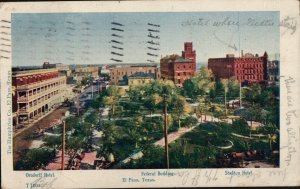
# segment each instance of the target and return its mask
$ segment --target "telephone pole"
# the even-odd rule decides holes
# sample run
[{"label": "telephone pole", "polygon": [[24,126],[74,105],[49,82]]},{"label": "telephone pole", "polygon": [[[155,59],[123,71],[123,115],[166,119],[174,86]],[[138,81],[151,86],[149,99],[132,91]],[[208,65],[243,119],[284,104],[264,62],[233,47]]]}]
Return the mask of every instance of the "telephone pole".
[{"label": "telephone pole", "polygon": [[168,170],[169,168],[169,160],[168,145],[168,127],[167,123],[168,125],[167,116],[167,107],[166,94],[164,94],[164,130],[165,146],[165,150],[166,166]]},{"label": "telephone pole", "polygon": [[239,92],[240,94],[239,93],[240,97],[240,108],[242,108],[242,82],[240,80],[240,88]]},{"label": "telephone pole", "polygon": [[61,162],[62,162],[61,166],[61,170],[64,170],[64,164],[65,160],[64,162],[65,150],[65,142],[66,128],[65,121],[63,121],[63,127],[62,142],[62,151],[61,158],[62,158]]}]

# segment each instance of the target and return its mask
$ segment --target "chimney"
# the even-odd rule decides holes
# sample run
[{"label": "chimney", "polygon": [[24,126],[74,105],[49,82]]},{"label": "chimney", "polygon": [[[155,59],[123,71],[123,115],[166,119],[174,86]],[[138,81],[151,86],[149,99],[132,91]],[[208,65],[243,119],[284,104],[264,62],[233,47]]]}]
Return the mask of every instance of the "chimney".
[{"label": "chimney", "polygon": [[244,57],[243,50],[241,50],[241,57]]}]

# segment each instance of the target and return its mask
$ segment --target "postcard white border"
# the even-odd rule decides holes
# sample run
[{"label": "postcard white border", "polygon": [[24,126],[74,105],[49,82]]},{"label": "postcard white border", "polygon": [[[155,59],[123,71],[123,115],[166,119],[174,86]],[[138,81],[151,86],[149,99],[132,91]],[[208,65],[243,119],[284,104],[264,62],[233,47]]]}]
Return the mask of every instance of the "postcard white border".
[{"label": "postcard white border", "polygon": [[[52,187],[55,188],[112,188],[116,187],[120,188],[163,187],[189,187],[212,186],[287,186],[300,185],[299,152],[299,96],[300,92],[299,87],[300,72],[299,43],[299,1],[293,0],[280,1],[278,0],[234,0],[225,1],[221,0],[206,0],[202,1],[158,1],[102,2],[55,2],[23,3],[19,2],[11,3],[0,3],[0,20],[5,19],[10,19],[11,13],[40,13],[49,12],[53,13],[70,12],[171,12],[212,11],[280,11],[280,19],[282,20],[288,16],[296,19],[297,25],[297,31],[292,35],[286,34],[281,36],[280,41],[280,72],[281,76],[280,89],[280,144],[281,148],[280,155],[280,168],[274,168],[266,169],[262,168],[256,169],[246,169],[254,171],[252,175],[248,177],[229,177],[224,175],[224,170],[236,170],[234,169],[170,169],[169,172],[176,172],[177,175],[172,177],[155,177],[157,181],[150,183],[123,183],[122,178],[126,177],[141,178],[141,170],[102,170],[80,171],[46,171],[55,173],[56,179]],[[33,182],[37,178],[30,178],[25,176],[28,171],[13,171],[12,166],[12,154],[7,154],[7,146],[8,132],[7,127],[9,123],[7,112],[9,108],[7,95],[9,88],[8,74],[11,67],[11,59],[0,59],[1,80],[1,154],[2,188],[25,188],[27,184]],[[291,76],[295,81],[292,85],[292,92],[288,93],[284,80]],[[288,154],[289,147],[294,147],[297,151],[293,153],[289,166],[286,165],[285,159]],[[287,126],[287,112],[295,109],[298,116],[291,117],[291,125]],[[288,130],[289,127],[293,131],[296,140],[289,144],[292,139]],[[287,104],[287,98],[292,98],[294,106],[290,108]],[[285,28],[281,26],[281,34]],[[195,181],[195,177],[199,178]],[[237,169],[240,171],[244,169]]]}]

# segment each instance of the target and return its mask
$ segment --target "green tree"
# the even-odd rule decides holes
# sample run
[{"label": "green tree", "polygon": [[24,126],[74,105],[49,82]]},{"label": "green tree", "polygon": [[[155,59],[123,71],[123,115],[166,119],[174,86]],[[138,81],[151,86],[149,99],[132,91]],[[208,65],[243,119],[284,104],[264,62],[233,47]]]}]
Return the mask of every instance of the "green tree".
[{"label": "green tree", "polygon": [[221,79],[221,82],[223,86],[224,90],[224,100],[225,114],[225,119],[227,115],[227,99],[228,85],[229,82],[228,79]]},{"label": "green tree", "polygon": [[190,106],[186,101],[186,99],[182,96],[173,96],[172,102],[173,108],[174,106],[173,111],[177,118],[178,122],[179,129],[181,126],[180,121],[181,117],[188,114],[192,112],[192,108]]},{"label": "green tree", "polygon": [[53,149],[58,149],[62,144],[62,137],[60,136],[47,136],[44,140],[45,144],[44,145],[49,147]]},{"label": "green tree", "polygon": [[214,77],[211,70],[206,67],[201,67],[200,71],[199,72],[195,77],[191,77],[190,79],[185,81],[183,85],[184,94],[190,98],[196,100],[196,99],[198,95],[205,96],[212,95],[212,92],[210,92],[214,89],[215,85]]},{"label": "green tree", "polygon": [[234,77],[232,77],[228,79],[228,91],[227,89],[228,97],[231,99],[237,99],[235,98],[239,97],[239,90],[240,86],[239,81]]},{"label": "green tree", "polygon": [[149,108],[150,114],[151,116],[152,114],[158,106],[162,101],[163,100],[161,96],[159,94],[155,93],[156,94],[153,94],[145,98],[144,105],[148,110]]},{"label": "green tree", "polygon": [[253,104],[259,102],[259,98],[261,94],[261,92],[262,90],[260,85],[256,83],[255,83],[253,84],[252,84],[248,87],[244,87],[243,89],[245,97],[245,100]]},{"label": "green tree", "polygon": [[123,76],[123,80],[126,86],[127,84],[128,86],[128,76],[126,75]]},{"label": "green tree", "polygon": [[41,168],[43,166],[45,166],[56,157],[56,153],[54,149],[43,148],[40,148],[36,149],[29,149],[25,156],[22,160],[18,161],[15,168],[18,170],[37,170]]},{"label": "green tree", "polygon": [[111,113],[113,117],[115,113],[115,108],[118,103],[118,101],[120,98],[124,93],[125,92],[115,85],[113,85],[111,86],[107,89],[107,92],[108,96],[105,96],[104,99],[104,104],[110,106],[111,108]]}]

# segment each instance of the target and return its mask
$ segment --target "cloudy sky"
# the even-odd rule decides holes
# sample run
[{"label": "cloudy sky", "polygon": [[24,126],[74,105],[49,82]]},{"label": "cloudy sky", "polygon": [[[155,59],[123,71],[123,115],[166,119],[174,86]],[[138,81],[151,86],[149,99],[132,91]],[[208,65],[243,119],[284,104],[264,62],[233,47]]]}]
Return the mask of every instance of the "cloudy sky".
[{"label": "cloudy sky", "polygon": [[[125,63],[146,63],[150,61],[159,62],[160,57],[169,54],[181,54],[184,42],[192,42],[197,55],[197,62],[206,63],[208,58],[217,57],[223,57],[229,53],[239,56],[241,49],[245,52],[262,55],[266,50],[273,60],[279,52],[279,12],[197,12],[137,13],[80,13],[12,14],[12,38],[13,66],[39,66],[46,61],[53,63],[76,64],[99,64],[116,63],[113,59],[121,60]],[[146,42],[151,40],[160,45],[154,45]],[[111,39],[123,43],[121,44],[111,42]],[[123,26],[111,24],[112,22],[120,23]],[[161,26],[159,27],[147,25],[149,23]],[[151,39],[148,35],[158,37],[157,39]],[[124,31],[112,30],[112,28],[120,29]],[[157,30],[160,32],[150,31],[147,30]],[[122,49],[111,48],[114,46]],[[156,56],[152,56],[146,53],[149,53]],[[111,36],[114,34],[119,36]]]}]

